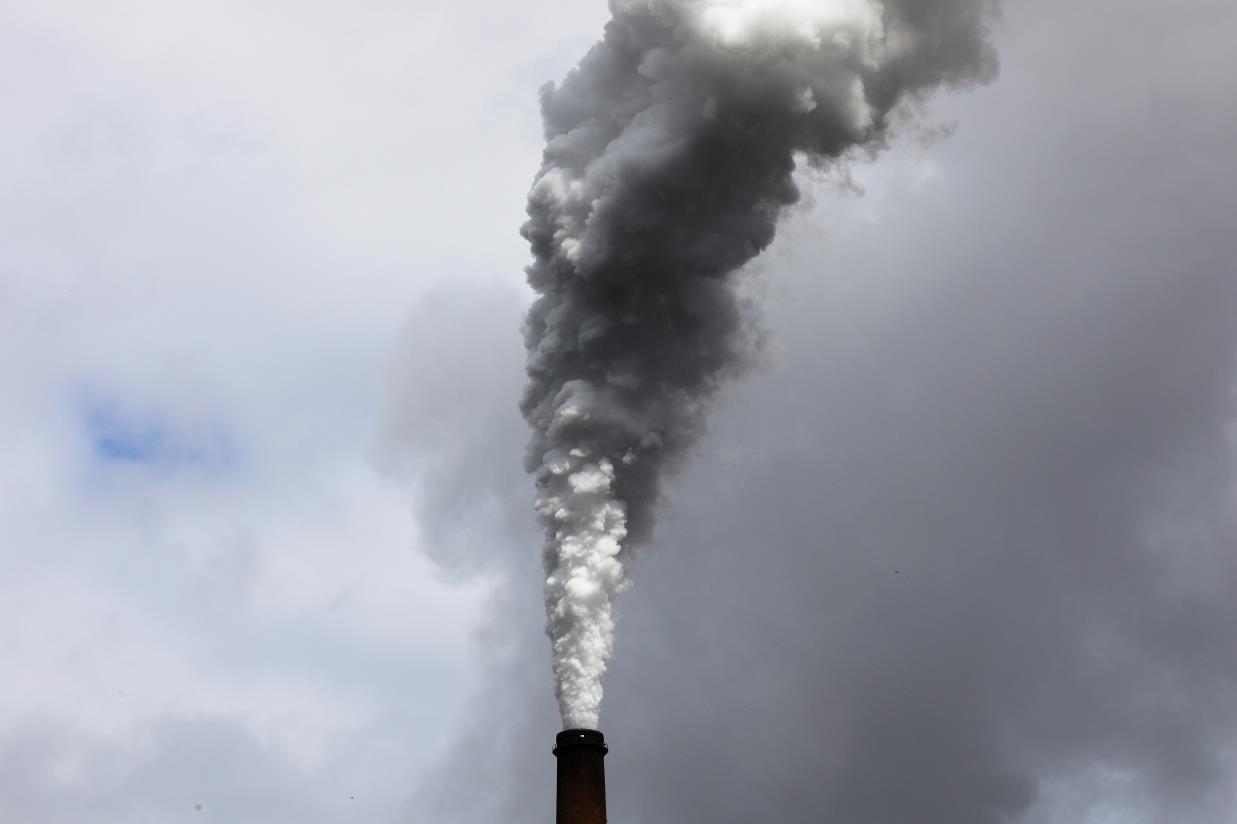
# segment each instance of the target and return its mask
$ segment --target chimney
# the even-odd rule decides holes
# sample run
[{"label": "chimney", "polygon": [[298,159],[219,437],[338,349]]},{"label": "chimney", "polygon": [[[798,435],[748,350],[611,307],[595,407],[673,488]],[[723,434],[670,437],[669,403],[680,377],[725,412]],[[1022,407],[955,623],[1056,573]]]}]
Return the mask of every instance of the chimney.
[{"label": "chimney", "polygon": [[606,824],[605,782],[603,760],[608,750],[602,734],[597,730],[571,729],[558,733],[553,753],[557,758],[557,783],[556,824]]}]

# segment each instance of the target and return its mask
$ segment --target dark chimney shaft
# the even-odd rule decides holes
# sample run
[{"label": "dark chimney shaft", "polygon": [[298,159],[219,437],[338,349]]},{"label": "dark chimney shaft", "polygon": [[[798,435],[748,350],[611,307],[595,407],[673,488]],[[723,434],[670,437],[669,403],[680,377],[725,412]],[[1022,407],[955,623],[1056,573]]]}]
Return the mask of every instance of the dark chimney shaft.
[{"label": "dark chimney shaft", "polygon": [[571,729],[558,733],[553,753],[557,758],[557,787],[556,824],[606,824],[605,780],[603,760],[608,750],[600,731],[582,729]]}]

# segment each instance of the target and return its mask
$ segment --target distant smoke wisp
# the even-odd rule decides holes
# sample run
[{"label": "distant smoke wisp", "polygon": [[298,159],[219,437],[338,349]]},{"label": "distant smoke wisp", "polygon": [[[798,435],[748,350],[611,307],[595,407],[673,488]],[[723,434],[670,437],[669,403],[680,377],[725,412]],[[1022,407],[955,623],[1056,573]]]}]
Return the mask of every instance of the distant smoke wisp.
[{"label": "distant smoke wisp", "polygon": [[986,37],[994,0],[613,0],[605,35],[560,85],[543,88],[541,101],[547,137],[543,164],[530,193],[525,234],[535,256],[527,277],[539,296],[525,320],[529,380],[521,408],[533,431],[526,462],[537,483],[536,508],[545,528],[545,597],[556,690],[565,727],[597,728],[604,673],[613,644],[613,598],[626,587],[630,552],[649,537],[665,474],[681,461],[702,433],[706,409],[722,383],[742,370],[751,338],[732,276],[772,242],[779,213],[796,201],[795,162],[828,163],[858,148],[880,148],[895,108],[942,87],[990,79],[997,63]]}]

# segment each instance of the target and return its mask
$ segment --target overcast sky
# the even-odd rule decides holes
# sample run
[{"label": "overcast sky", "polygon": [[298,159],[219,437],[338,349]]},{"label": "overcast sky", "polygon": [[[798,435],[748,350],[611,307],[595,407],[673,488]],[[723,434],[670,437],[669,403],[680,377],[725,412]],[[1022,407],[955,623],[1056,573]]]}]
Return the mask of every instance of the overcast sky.
[{"label": "overcast sky", "polygon": [[[0,818],[32,824],[549,821],[552,814],[554,706],[541,603],[540,539],[521,462],[527,433],[518,412],[527,247],[517,232],[542,142],[536,87],[563,75],[601,32],[604,2],[218,2],[7,0],[0,5],[0,707]],[[923,117],[937,141],[904,133],[887,154],[849,169],[857,187],[804,176],[808,197],[744,280],[763,305],[769,340],[762,370],[726,391],[698,454],[668,491],[672,504],[624,597],[602,719],[614,824],[782,821],[852,824],[1233,824],[1237,807],[1237,231],[1237,7],[1227,0],[1010,1],[995,34],[1002,71],[992,86],[938,97]]]}]

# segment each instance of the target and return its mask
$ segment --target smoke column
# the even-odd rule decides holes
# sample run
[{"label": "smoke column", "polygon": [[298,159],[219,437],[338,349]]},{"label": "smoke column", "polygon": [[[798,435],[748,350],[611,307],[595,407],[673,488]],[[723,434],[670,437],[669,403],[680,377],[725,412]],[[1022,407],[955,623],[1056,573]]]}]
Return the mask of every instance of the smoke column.
[{"label": "smoke column", "polygon": [[605,34],[560,85],[543,87],[541,100],[547,143],[522,230],[534,253],[527,279],[539,295],[525,321],[529,381],[520,407],[533,430],[526,462],[537,486],[536,509],[545,529],[545,596],[556,691],[565,728],[597,728],[604,672],[613,644],[613,598],[627,586],[631,552],[650,536],[664,476],[683,460],[703,431],[706,411],[721,385],[742,371],[751,348],[751,326],[735,288],[735,273],[771,243],[780,213],[797,201],[796,163],[827,165],[859,150],[872,152],[884,146],[891,117],[939,87],[988,81],[997,65],[987,38],[994,0],[613,0]]}]

